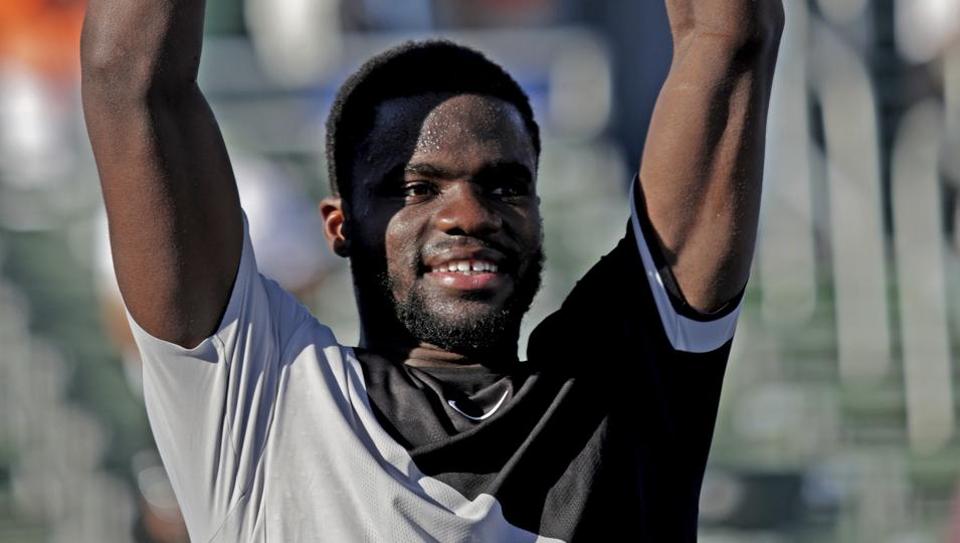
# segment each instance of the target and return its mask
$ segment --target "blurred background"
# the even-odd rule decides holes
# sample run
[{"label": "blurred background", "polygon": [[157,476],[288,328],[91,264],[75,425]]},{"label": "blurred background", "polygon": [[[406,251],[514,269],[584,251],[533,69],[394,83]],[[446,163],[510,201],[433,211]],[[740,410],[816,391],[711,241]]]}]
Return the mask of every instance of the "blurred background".
[{"label": "blurred background", "polygon": [[[960,320],[960,0],[784,0],[787,18],[770,115],[763,220],[756,261],[730,363],[701,506],[701,542],[960,542],[960,434],[957,423]],[[208,0],[207,35],[200,79],[228,142],[262,270],[298,295],[349,345],[358,338],[346,262],[329,256],[321,238],[314,203],[328,192],[323,153],[323,123],[337,85],[367,56],[406,38],[442,35],[479,47],[508,68],[531,95],[545,140],[540,176],[548,259],[545,285],[528,320],[530,324],[557,307],[576,279],[621,236],[627,217],[625,190],[640,155],[653,102],[669,64],[671,46],[662,3],[642,0]],[[0,542],[186,542],[175,501],[151,440],[140,396],[139,367],[113,281],[98,182],[79,107],[78,43],[84,0],[7,0],[0,2]]]}]

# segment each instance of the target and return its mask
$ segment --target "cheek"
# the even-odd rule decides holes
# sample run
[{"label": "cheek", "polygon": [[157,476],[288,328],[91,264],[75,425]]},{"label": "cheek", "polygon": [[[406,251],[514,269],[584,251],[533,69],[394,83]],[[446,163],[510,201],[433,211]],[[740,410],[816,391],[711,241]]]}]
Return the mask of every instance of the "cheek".
[{"label": "cheek", "polygon": [[543,227],[542,218],[539,212],[539,209],[535,209],[530,215],[528,219],[528,224],[530,224],[531,231],[531,235],[536,238],[539,243],[542,238],[542,229]]},{"label": "cheek", "polygon": [[542,223],[538,208],[533,208],[517,213],[513,222],[515,231],[525,245],[529,246],[540,245],[542,238]]},{"label": "cheek", "polygon": [[388,270],[395,279],[402,278],[414,278],[419,262],[420,247],[419,240],[419,229],[416,221],[411,220],[402,213],[398,213],[391,218],[386,228],[384,245]]},{"label": "cheek", "polygon": [[524,219],[517,227],[518,236],[521,240],[526,261],[525,270],[533,265],[537,254],[542,251],[543,238],[543,234],[541,218],[537,210],[524,215]]}]

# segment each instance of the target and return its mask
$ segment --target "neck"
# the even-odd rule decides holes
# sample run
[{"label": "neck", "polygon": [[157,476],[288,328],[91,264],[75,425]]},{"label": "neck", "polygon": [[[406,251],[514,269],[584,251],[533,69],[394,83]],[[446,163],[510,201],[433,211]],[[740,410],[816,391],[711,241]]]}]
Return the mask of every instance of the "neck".
[{"label": "neck", "polygon": [[429,344],[423,344],[409,351],[403,363],[409,366],[418,367],[482,367],[503,369],[515,365],[518,361],[515,348],[511,353],[495,354],[485,354],[467,355],[443,350]]},{"label": "neck", "polygon": [[405,330],[397,330],[398,326],[388,330],[381,327],[376,328],[380,333],[371,333],[369,328],[362,327],[360,349],[381,356],[395,363],[400,363],[414,367],[481,367],[500,368],[512,365],[518,362],[516,341],[506,346],[498,346],[482,351],[470,352],[453,349],[446,349],[411,337]]},{"label": "neck", "polygon": [[477,367],[486,365],[479,358],[455,352],[445,350],[432,345],[423,343],[405,353],[403,364],[415,367],[439,368],[450,367]]},{"label": "neck", "polygon": [[416,367],[455,367],[478,366],[502,368],[511,366],[518,362],[517,352],[519,337],[519,326],[512,333],[500,334],[482,349],[468,349],[444,348],[430,343],[414,336],[395,316],[395,309],[381,298],[360,296],[361,292],[372,292],[373,289],[357,289],[357,303],[361,326],[359,346],[361,350],[380,356],[394,363],[400,363]]}]

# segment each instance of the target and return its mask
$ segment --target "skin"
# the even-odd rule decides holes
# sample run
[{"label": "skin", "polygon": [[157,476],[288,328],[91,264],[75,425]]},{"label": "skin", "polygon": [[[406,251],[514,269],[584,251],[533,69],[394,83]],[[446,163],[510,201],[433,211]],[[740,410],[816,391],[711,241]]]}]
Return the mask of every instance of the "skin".
[{"label": "skin", "polygon": [[[466,324],[504,309],[517,294],[519,278],[529,275],[536,264],[541,247],[541,228],[535,180],[537,157],[517,108],[498,99],[478,95],[436,96],[391,99],[378,107],[374,127],[354,166],[354,192],[349,205],[338,198],[329,198],[320,205],[333,250],[343,253],[348,240],[357,288],[365,348],[381,353],[401,353],[411,365],[486,363],[516,357],[516,329],[497,341],[488,341],[483,352],[452,352],[415,337],[395,319],[391,300],[404,300],[414,292],[423,298],[427,310],[442,320]],[[480,285],[453,286],[456,278],[428,271],[441,263],[472,257],[498,262],[500,270]],[[385,272],[391,279],[390,292],[384,293],[375,287],[376,278]],[[344,235],[345,218],[349,217],[349,236]],[[401,127],[419,127],[418,131],[404,131]]]},{"label": "skin", "polygon": [[674,45],[672,64],[654,109],[639,172],[640,186],[646,201],[648,215],[683,296],[692,308],[706,315],[721,309],[745,288],[753,255],[759,215],[767,111],[784,14],[780,0],[668,0],[666,4]]},{"label": "skin", "polygon": [[[204,2],[196,0],[90,0],[82,40],[83,104],[107,207],[115,265],[123,297],[134,319],[152,335],[191,348],[214,331],[225,308],[240,256],[242,221],[233,174],[216,122],[196,84],[202,34]],[[741,291],[747,279],[757,228],[766,113],[783,16],[780,0],[666,0],[674,42],[673,64],[655,108],[639,176],[648,214],[683,295],[693,308],[707,314],[722,307]],[[380,270],[394,276],[390,294],[398,298],[420,291],[432,312],[449,317],[495,310],[510,299],[516,285],[509,276],[484,293],[449,291],[424,276],[416,255],[446,239],[489,240],[517,251],[517,272],[529,265],[540,234],[535,192],[515,201],[495,197],[490,179],[507,179],[517,172],[480,175],[492,165],[506,161],[536,172],[536,159],[511,107],[481,97],[424,97],[382,103],[364,157],[353,173],[361,189],[349,207],[335,198],[321,203],[326,233],[335,253],[351,258],[361,286]],[[366,347],[426,364],[482,364],[515,351],[515,334],[484,352],[445,349],[410,336],[382,311],[387,301],[370,286],[357,295]],[[402,196],[376,187],[400,163],[437,166],[405,172]],[[423,193],[413,182],[427,182],[435,192]]]},{"label": "skin", "polygon": [[204,2],[191,0],[94,0],[89,2],[81,40],[82,92],[84,114],[100,176],[107,213],[115,269],[123,299],[136,321],[154,336],[189,348],[196,345],[213,331],[223,313],[239,262],[242,238],[242,220],[234,177],[218,126],[196,82],[202,39]]}]

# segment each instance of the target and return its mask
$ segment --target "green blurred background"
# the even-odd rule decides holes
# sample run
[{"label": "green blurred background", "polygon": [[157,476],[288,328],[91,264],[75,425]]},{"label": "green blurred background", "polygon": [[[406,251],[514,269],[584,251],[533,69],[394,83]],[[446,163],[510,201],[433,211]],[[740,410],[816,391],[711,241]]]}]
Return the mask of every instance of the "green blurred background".
[{"label": "green blurred background", "polygon": [[[787,19],[770,114],[762,234],[728,373],[701,505],[701,542],[960,542],[960,447],[957,420],[960,331],[960,205],[960,0],[784,0]],[[327,193],[322,125],[336,87],[366,56],[407,38],[441,34],[477,46],[505,65],[531,95],[545,140],[540,176],[548,260],[545,283],[524,329],[558,306],[576,279],[620,237],[627,217],[625,190],[642,150],[648,116],[672,54],[663,6],[648,0],[209,0],[201,83],[217,114],[231,153],[262,270],[299,295],[345,344],[357,341],[356,318],[346,263],[327,254],[317,225],[315,202]],[[152,442],[140,397],[139,362],[130,344],[112,276],[97,178],[79,107],[77,52],[83,0],[7,0],[0,3],[0,542],[186,541],[175,502]]]}]

